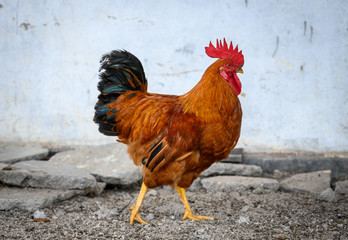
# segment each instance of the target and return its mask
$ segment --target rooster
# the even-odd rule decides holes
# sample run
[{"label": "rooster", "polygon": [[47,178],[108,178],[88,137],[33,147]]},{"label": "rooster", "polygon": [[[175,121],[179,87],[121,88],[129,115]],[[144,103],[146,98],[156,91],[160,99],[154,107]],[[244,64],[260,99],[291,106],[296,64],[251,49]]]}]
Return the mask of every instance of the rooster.
[{"label": "rooster", "polygon": [[200,174],[214,163],[226,158],[237,143],[240,135],[242,114],[242,110],[238,97],[241,91],[241,83],[236,73],[243,73],[244,58],[242,51],[238,51],[238,46],[234,49],[231,41],[229,47],[225,40],[217,40],[216,47],[210,42],[209,46],[204,49],[209,57],[219,58],[207,68],[201,79],[193,89],[181,96],[171,95],[155,94],[147,92],[147,80],[141,62],[132,54],[124,50],[120,51],[116,50],[112,51],[101,58],[100,79],[98,86],[100,93],[95,108],[94,120],[99,126],[99,132],[109,136],[118,136],[118,141],[128,145],[128,152],[134,163],[141,166],[143,175],[143,181],[139,195],[135,204],[131,209],[130,225],[135,221],[143,224],[147,224],[140,216],[139,211],[147,190],[165,185],[169,185],[176,188],[185,210],[183,220],[190,219],[197,221],[213,218],[193,214],[186,197],[185,191]]}]

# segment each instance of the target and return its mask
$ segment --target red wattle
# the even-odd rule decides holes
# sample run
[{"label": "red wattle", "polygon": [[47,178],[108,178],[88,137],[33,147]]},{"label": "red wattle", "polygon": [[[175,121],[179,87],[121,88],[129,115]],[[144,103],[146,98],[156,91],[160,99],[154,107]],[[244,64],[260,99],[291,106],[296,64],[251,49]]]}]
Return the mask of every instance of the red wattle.
[{"label": "red wattle", "polygon": [[228,81],[238,96],[241,92],[241,88],[242,86],[240,81],[236,73],[233,73],[231,77],[228,78]]}]

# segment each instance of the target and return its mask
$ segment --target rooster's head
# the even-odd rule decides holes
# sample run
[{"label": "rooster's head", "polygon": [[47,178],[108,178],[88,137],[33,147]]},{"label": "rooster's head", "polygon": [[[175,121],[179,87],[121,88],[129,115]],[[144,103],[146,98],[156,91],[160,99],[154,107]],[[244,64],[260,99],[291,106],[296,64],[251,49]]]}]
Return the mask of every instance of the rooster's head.
[{"label": "rooster's head", "polygon": [[222,59],[220,68],[219,69],[220,74],[232,87],[238,96],[241,91],[241,83],[236,73],[243,73],[242,68],[244,64],[244,57],[242,51],[238,51],[238,45],[234,50],[233,48],[232,41],[228,47],[226,40],[224,39],[223,43],[217,39],[216,47],[210,42],[209,46],[205,47],[206,53],[209,57]]}]

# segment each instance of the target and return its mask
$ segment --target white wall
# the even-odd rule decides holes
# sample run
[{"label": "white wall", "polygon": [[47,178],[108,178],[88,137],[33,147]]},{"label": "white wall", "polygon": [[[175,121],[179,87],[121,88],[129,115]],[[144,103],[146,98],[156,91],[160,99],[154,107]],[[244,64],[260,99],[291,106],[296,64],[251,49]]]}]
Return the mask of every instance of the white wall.
[{"label": "white wall", "polygon": [[98,70],[101,55],[113,49],[126,49],[134,53],[143,62],[149,83],[149,91],[162,93],[181,94],[189,90],[197,83],[205,69],[215,60],[205,56],[204,47],[213,39],[225,37],[239,45],[245,56],[244,75],[240,75],[243,86],[241,99],[244,111],[242,133],[239,146],[248,149],[330,151],[348,151],[348,1],[337,1],[326,0],[280,1],[275,0],[203,1],[84,1],[0,0],[0,112],[0,139],[4,141],[31,141],[50,142],[61,145],[74,144],[98,144],[115,141],[114,138],[101,135],[92,121],[97,94]]}]

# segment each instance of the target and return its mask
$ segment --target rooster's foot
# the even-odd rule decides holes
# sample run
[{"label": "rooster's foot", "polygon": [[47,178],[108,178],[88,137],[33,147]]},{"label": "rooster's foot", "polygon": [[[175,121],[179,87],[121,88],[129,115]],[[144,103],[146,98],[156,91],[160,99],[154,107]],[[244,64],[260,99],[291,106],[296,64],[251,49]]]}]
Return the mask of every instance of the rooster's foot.
[{"label": "rooster's foot", "polygon": [[185,214],[183,218],[182,219],[182,220],[191,219],[195,221],[199,221],[203,220],[214,219],[214,217],[206,216],[194,215],[192,211],[188,210],[189,211],[185,211]]},{"label": "rooster's foot", "polygon": [[135,207],[134,206],[129,208],[129,209],[133,211],[131,213],[130,224],[133,224],[134,220],[135,220],[140,223],[143,224],[149,224],[143,220],[142,219],[139,214],[139,212],[137,212]]}]

